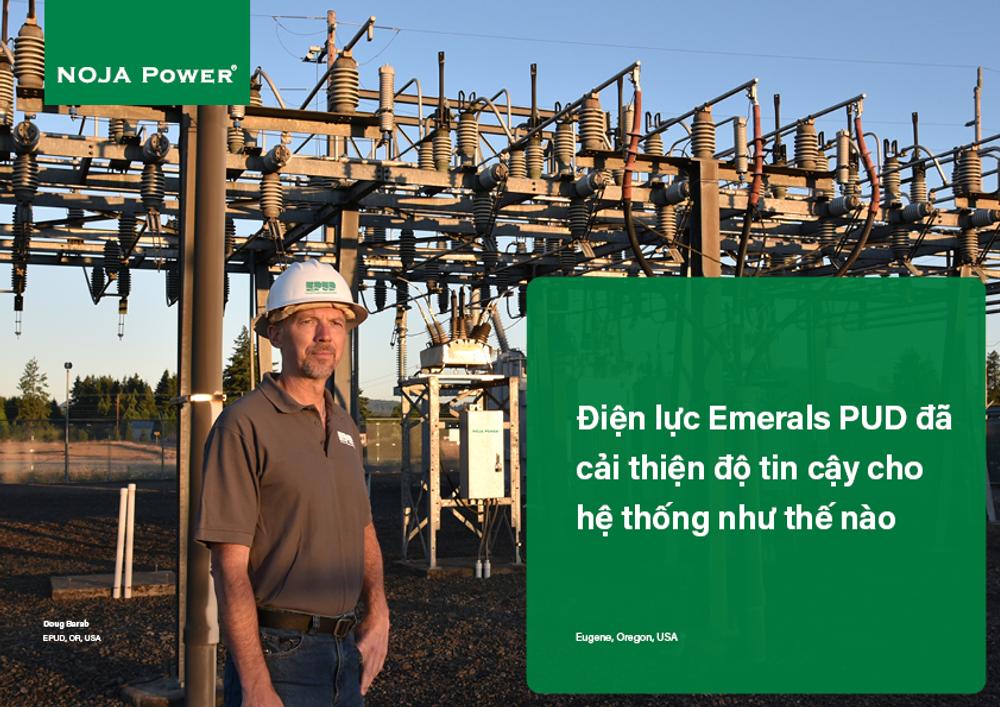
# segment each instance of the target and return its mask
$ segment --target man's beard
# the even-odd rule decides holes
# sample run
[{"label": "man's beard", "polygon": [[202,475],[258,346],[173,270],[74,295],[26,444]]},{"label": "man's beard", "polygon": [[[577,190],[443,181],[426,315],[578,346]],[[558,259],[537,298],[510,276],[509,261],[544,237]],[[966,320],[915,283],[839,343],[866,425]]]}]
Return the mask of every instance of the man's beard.
[{"label": "man's beard", "polygon": [[[331,376],[336,366],[335,361],[328,363],[322,363],[318,360],[313,358],[312,354],[317,352],[316,350],[308,351],[305,359],[302,365],[302,371],[308,378],[320,380],[325,380]],[[322,348],[317,351],[327,351],[333,353],[333,348]]]}]

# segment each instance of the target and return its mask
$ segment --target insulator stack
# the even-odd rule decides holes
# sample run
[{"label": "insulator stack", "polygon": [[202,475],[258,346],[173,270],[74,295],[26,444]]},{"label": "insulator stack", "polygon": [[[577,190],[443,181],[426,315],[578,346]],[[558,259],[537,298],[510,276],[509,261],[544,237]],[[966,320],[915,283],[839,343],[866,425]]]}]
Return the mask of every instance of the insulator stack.
[{"label": "insulator stack", "polygon": [[443,287],[438,290],[437,297],[438,309],[440,314],[448,313],[449,307],[449,290],[447,287]]},{"label": "insulator stack", "polygon": [[478,191],[473,194],[473,206],[474,224],[477,235],[481,236],[488,235],[493,217],[493,212],[495,200],[493,192]]},{"label": "insulator stack", "polygon": [[696,111],[694,115],[691,140],[692,146],[692,153],[695,158],[709,159],[713,157],[716,150],[716,131],[710,107],[706,107]]},{"label": "insulator stack", "polygon": [[232,154],[241,154],[245,146],[245,131],[241,128],[230,125],[227,129],[227,143],[228,151]]},{"label": "insulator stack", "polygon": [[663,134],[657,133],[644,140],[644,153],[653,156],[663,156],[664,152],[664,147],[662,135]]},{"label": "insulator stack", "polygon": [[434,165],[437,170],[443,172],[447,172],[450,166],[452,147],[451,135],[447,123],[441,124],[440,123],[432,138],[433,154]]},{"label": "insulator stack", "polygon": [[106,282],[103,268],[100,266],[95,266],[90,279],[90,294],[93,301],[97,302],[104,290]]},{"label": "insulator stack", "polygon": [[568,208],[568,215],[569,229],[571,234],[574,239],[583,239],[587,233],[590,220],[590,211],[588,203],[582,198],[577,197],[572,199]]},{"label": "insulator stack", "polygon": [[256,106],[263,106],[263,101],[261,93],[262,85],[262,80],[252,78],[251,80],[249,98],[249,105]]},{"label": "insulator stack", "polygon": [[475,164],[479,141],[478,116],[475,112],[464,112],[460,114],[457,129],[458,151],[462,165],[467,166]]},{"label": "insulator stack", "polygon": [[133,212],[124,212],[119,216],[118,227],[118,239],[123,258],[128,257],[132,252],[138,239],[136,232],[137,219]]},{"label": "insulator stack", "polygon": [[383,65],[379,70],[379,127],[385,139],[394,131],[394,83],[395,71],[391,65]]},{"label": "insulator stack", "polygon": [[575,138],[572,121],[563,121],[557,124],[554,139],[554,151],[556,163],[556,170],[559,175],[573,175],[573,164]]},{"label": "insulator stack", "polygon": [[261,181],[260,187],[261,193],[261,211],[266,220],[274,220],[279,218],[284,208],[283,188],[278,172],[271,172],[263,175]]},{"label": "insulator stack", "polygon": [[901,178],[900,163],[897,156],[886,156],[883,161],[882,185],[885,191],[883,204],[885,209],[901,205]]},{"label": "insulator stack", "polygon": [[815,169],[821,171],[829,171],[829,160],[822,146],[817,143],[816,162]]},{"label": "insulator stack", "polygon": [[161,163],[151,163],[144,165],[141,181],[140,192],[143,205],[149,210],[158,211],[162,210],[165,194],[165,177]]},{"label": "insulator stack", "polygon": [[498,261],[498,247],[495,239],[489,236],[483,236],[482,241],[483,244],[482,257],[483,264],[487,271],[494,269]]},{"label": "insulator stack", "polygon": [[603,150],[605,146],[605,134],[606,130],[605,115],[597,95],[593,94],[583,101],[578,113],[580,150]]},{"label": "insulator stack", "polygon": [[545,242],[543,238],[539,237],[534,237],[532,240],[532,254],[541,254],[546,252]]},{"label": "insulator stack", "polygon": [[577,261],[575,245],[572,241],[568,243],[562,243],[558,253],[558,260],[560,268],[565,274],[571,274],[575,268]]},{"label": "insulator stack", "polygon": [[38,186],[38,165],[34,154],[30,153],[17,155],[14,162],[12,184],[12,189],[17,200],[21,202],[31,202],[36,194]]},{"label": "insulator stack", "polygon": [[798,168],[811,170],[816,168],[816,160],[818,149],[818,141],[814,123],[811,119],[797,122],[795,138],[795,161]]},{"label": "insulator stack", "polygon": [[656,227],[658,232],[666,239],[671,242],[675,241],[676,235],[676,215],[675,206],[671,204],[661,205],[656,207]]},{"label": "insulator stack", "polygon": [[21,28],[15,41],[15,59],[14,72],[21,87],[39,89],[43,88],[44,78],[44,39],[42,30],[38,25],[35,18],[29,17]]},{"label": "insulator stack", "polygon": [[67,209],[67,215],[68,225],[74,228],[78,228],[82,227],[85,216],[83,208],[71,207]]},{"label": "insulator stack", "polygon": [[121,264],[122,255],[121,248],[118,241],[109,239],[104,242],[103,251],[103,267],[109,279],[113,280],[117,277]]},{"label": "insulator stack", "polygon": [[[491,297],[491,286],[488,284],[484,284],[479,287],[479,300],[480,304],[484,306],[490,301]],[[479,342],[484,344],[487,342],[484,340]]]},{"label": "insulator stack", "polygon": [[890,235],[891,248],[894,256],[897,260],[902,261],[906,260],[909,254],[910,248],[910,226],[906,224],[895,224],[892,228]]},{"label": "insulator stack", "polygon": [[542,147],[541,136],[537,134],[528,140],[525,152],[527,176],[532,179],[537,179],[541,177],[544,166],[544,152]]},{"label": "insulator stack", "polygon": [[359,77],[358,64],[349,51],[344,51],[334,62],[331,77],[331,81],[328,87],[328,102],[329,110],[342,113],[352,113],[357,111],[359,100]]},{"label": "insulator stack", "polygon": [[823,252],[828,254],[832,253],[837,244],[839,239],[836,230],[836,225],[831,219],[824,219],[819,222],[818,231],[819,242]]},{"label": "insulator stack", "polygon": [[624,171],[625,170],[621,168],[611,169],[610,173],[612,178],[612,182],[617,186],[621,186],[623,183]]},{"label": "insulator stack", "polygon": [[396,307],[406,307],[409,299],[408,282],[398,279],[397,278],[395,289],[396,287]]},{"label": "insulator stack", "polygon": [[130,268],[126,266],[122,266],[119,270],[117,280],[117,292],[120,298],[128,298],[131,291],[131,279]]},{"label": "insulator stack", "polygon": [[11,277],[11,288],[16,295],[23,295],[26,288],[26,277],[27,263],[22,260],[16,260],[12,262]]},{"label": "insulator stack", "polygon": [[225,258],[227,259],[231,257],[235,248],[236,230],[235,223],[232,217],[227,216],[225,219],[224,240],[224,248]]},{"label": "insulator stack", "polygon": [[378,280],[375,284],[374,290],[375,296],[375,306],[378,311],[384,309],[386,303],[387,287],[384,280]]},{"label": "insulator stack", "polygon": [[166,297],[168,306],[171,306],[179,300],[180,294],[180,275],[177,268],[177,264],[173,262],[166,272]]},{"label": "insulator stack", "polygon": [[433,152],[433,145],[429,139],[418,144],[418,167],[421,169],[431,170],[435,169],[435,164]]},{"label": "insulator stack", "polygon": [[982,192],[982,169],[981,158],[977,149],[968,149],[961,152],[956,162],[953,178],[954,194],[959,195],[968,195]]},{"label": "insulator stack", "polygon": [[962,230],[959,243],[959,256],[963,264],[974,264],[978,259],[979,254],[978,231],[974,228],[966,228]]},{"label": "insulator stack", "polygon": [[856,160],[852,160],[849,168],[848,179],[844,189],[844,196],[855,196],[860,195],[861,190],[860,183],[858,165]]},{"label": "insulator stack", "polygon": [[13,122],[15,108],[14,97],[15,87],[13,70],[5,55],[0,55],[0,111],[4,112],[2,124],[10,126]]},{"label": "insulator stack", "polygon": [[527,285],[519,286],[517,295],[518,309],[519,316],[527,316]]},{"label": "insulator stack", "polygon": [[30,221],[25,219],[22,209],[15,207],[13,231],[13,238],[11,259],[12,263],[12,289],[16,295],[15,304],[15,311],[21,311],[21,306],[24,302],[21,298],[26,288],[27,261],[30,250],[30,242],[32,231],[32,225]]},{"label": "insulator stack", "polygon": [[386,228],[383,226],[376,226],[368,228],[368,236],[371,242],[380,244],[386,242]]},{"label": "insulator stack", "polygon": [[230,280],[229,273],[224,273],[223,292],[223,310],[228,303],[230,295]]},{"label": "insulator stack", "polygon": [[403,268],[409,270],[414,262],[416,251],[416,241],[414,232],[412,228],[403,228],[400,233],[399,250],[399,256]]},{"label": "insulator stack", "polygon": [[124,137],[124,128],[125,120],[118,118],[110,118],[108,124],[108,137],[112,142],[121,143]]},{"label": "insulator stack", "polygon": [[918,203],[928,201],[928,189],[926,179],[926,166],[922,163],[917,163],[912,165],[910,187],[910,199],[911,203]]},{"label": "insulator stack", "polygon": [[525,151],[522,149],[512,149],[509,153],[509,176],[512,178],[526,178],[528,175]]}]

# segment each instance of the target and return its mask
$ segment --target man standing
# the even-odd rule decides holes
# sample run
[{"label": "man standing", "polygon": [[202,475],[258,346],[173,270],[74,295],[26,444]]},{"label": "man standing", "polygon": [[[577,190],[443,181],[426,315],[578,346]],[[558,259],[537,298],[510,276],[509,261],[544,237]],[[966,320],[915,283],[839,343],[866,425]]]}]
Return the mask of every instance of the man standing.
[{"label": "man standing", "polygon": [[[358,705],[386,659],[390,615],[384,594],[382,560],[364,484],[359,432],[348,414],[335,403],[325,385],[345,351],[349,332],[367,317],[366,309],[355,303],[345,280],[332,266],[313,260],[291,264],[271,285],[266,308],[254,328],[281,351],[281,376],[265,375],[259,386],[219,415],[206,445],[203,494],[194,537],[210,547],[220,619],[227,640],[228,656],[225,678],[225,705]],[[359,622],[354,610],[360,596],[364,599],[366,614]]]}]

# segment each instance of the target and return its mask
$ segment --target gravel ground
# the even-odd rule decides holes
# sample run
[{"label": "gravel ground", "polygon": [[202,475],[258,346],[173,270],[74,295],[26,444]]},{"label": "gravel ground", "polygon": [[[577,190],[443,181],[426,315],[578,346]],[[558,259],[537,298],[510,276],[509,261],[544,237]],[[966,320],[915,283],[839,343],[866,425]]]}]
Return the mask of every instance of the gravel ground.
[{"label": "gravel ground", "polygon": [[[171,597],[142,598],[129,601],[91,600],[56,602],[48,598],[50,575],[113,572],[119,486],[1,485],[0,490],[0,602],[5,630],[0,633],[0,705],[121,705],[119,686],[167,675],[173,661],[175,600]],[[525,588],[524,575],[497,575],[487,581],[458,577],[424,580],[405,573],[392,562],[399,556],[398,484],[393,478],[376,479],[374,494],[375,519],[387,560],[387,590],[394,619],[388,664],[369,694],[369,705],[429,705],[518,704],[593,705],[616,704],[735,705],[1000,705],[1000,656],[998,650],[1000,591],[1000,526],[988,529],[987,689],[971,696],[624,696],[541,697],[526,688],[524,632]],[[140,482],[137,496],[135,570],[174,569],[176,494],[168,482]],[[87,620],[91,626],[82,632],[101,635],[100,643],[42,643],[43,620]]]}]

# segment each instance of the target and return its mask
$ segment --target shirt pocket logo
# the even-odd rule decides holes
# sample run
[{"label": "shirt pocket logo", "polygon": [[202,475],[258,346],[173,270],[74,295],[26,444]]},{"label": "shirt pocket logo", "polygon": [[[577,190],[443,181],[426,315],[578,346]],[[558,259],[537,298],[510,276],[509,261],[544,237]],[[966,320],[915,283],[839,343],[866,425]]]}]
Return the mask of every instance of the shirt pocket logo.
[{"label": "shirt pocket logo", "polygon": [[338,431],[338,436],[341,443],[348,445],[353,448],[355,448],[353,437],[350,435],[341,431]]}]

